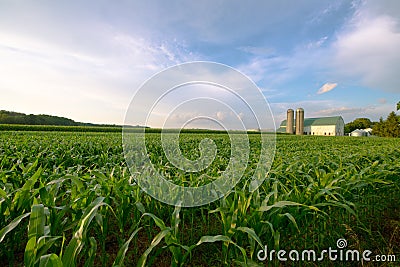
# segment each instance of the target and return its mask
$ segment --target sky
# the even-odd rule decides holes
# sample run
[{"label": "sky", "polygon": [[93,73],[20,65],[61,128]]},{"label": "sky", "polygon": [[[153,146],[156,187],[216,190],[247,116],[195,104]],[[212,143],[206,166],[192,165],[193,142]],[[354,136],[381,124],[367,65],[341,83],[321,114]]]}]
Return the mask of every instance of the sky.
[{"label": "sky", "polygon": [[[400,1],[327,1],[321,0],[293,1],[289,0],[275,1],[119,1],[22,1],[0,0],[0,109],[31,114],[47,114],[67,117],[76,121],[113,124],[124,124],[127,110],[135,94],[147,80],[167,68],[183,63],[194,61],[208,61],[220,63],[231,67],[248,77],[261,91],[271,108],[276,128],[285,117],[287,108],[304,108],[306,117],[335,116],[341,115],[347,123],[362,116],[375,121],[388,115],[400,100]],[[224,119],[225,115],[216,109],[211,110],[217,118]],[[161,127],[162,120],[151,122],[151,127]],[[183,118],[187,110],[181,109],[179,115]]]}]

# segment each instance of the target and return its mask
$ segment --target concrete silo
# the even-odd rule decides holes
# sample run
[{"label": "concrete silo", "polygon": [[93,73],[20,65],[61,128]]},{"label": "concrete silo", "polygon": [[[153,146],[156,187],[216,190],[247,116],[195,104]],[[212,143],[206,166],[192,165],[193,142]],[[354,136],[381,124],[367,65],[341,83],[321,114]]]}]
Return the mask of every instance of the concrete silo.
[{"label": "concrete silo", "polygon": [[304,110],[301,108],[297,108],[296,113],[296,135],[303,135],[304,129]]},{"label": "concrete silo", "polygon": [[293,130],[294,124],[294,110],[292,109],[288,109],[287,112],[287,118],[286,129],[286,133],[288,133],[293,134],[294,132],[294,128]]}]

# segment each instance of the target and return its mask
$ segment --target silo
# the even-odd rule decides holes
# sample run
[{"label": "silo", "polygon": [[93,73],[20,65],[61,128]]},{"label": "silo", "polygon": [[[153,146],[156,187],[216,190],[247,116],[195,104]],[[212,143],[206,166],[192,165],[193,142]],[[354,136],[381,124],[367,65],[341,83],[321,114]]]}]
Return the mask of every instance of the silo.
[{"label": "silo", "polygon": [[287,112],[287,118],[286,129],[286,133],[288,133],[293,134],[294,132],[293,128],[294,124],[294,110],[292,109],[288,109]]},{"label": "silo", "polygon": [[296,111],[296,135],[303,135],[304,129],[304,110],[302,108],[298,108]]}]

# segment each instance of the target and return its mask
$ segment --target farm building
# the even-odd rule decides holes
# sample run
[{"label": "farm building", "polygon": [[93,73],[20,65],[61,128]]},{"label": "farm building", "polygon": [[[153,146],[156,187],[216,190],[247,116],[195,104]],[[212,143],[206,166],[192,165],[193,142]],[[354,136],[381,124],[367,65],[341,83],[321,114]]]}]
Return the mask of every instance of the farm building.
[{"label": "farm building", "polygon": [[371,135],[372,129],[370,128],[366,128],[368,129],[357,129],[353,131],[348,135],[353,136],[360,137],[363,136],[371,136],[372,134]]},{"label": "farm building", "polygon": [[[327,117],[311,118],[304,118],[304,109],[296,109],[296,120],[293,119],[294,111],[290,109],[287,114],[288,114],[288,119],[281,122],[280,126],[277,130],[277,132],[288,133],[295,133],[298,135],[314,135],[337,136],[344,136],[344,119],[340,116]],[[287,128],[287,122],[289,119],[289,128]],[[297,126],[300,129],[296,129]]]}]

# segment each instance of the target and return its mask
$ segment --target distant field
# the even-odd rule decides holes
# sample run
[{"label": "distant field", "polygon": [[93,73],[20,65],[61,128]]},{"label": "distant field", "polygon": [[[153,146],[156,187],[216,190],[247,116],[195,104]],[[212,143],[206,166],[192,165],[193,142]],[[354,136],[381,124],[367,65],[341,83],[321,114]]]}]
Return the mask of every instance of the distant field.
[{"label": "distant field", "polygon": [[[123,130],[123,126],[70,126],[48,125],[33,125],[11,124],[0,124],[0,131],[31,131],[70,132],[116,132],[121,133]],[[164,132],[171,132],[194,133],[213,133],[218,134],[227,132],[220,130],[196,129],[165,129]],[[159,128],[146,128],[138,126],[127,126],[124,131],[135,132],[142,132],[144,128],[147,133],[159,133],[163,130]],[[255,131],[248,131],[247,134],[259,134],[259,132]],[[231,131],[234,133],[241,133],[244,131]]]},{"label": "distant field", "polygon": [[69,126],[47,125],[29,125],[9,124],[0,124],[0,131],[45,131],[68,132],[120,132],[122,131],[122,127],[116,127],[108,126],[104,127],[96,126]]},{"label": "distant field", "polygon": [[[253,194],[247,190],[248,180],[257,161],[260,134],[249,135],[251,149],[249,163],[245,176],[230,194],[211,204],[196,208],[175,208],[155,200],[142,191],[130,176],[123,155],[120,128],[114,132],[83,132],[7,131],[4,127],[0,135],[0,262],[21,266],[38,266],[47,263],[56,266],[109,266],[113,265],[140,266],[264,266],[268,263],[257,260],[257,252],[266,246],[270,249],[314,249],[318,251],[336,246],[338,238],[346,238],[349,249],[370,250],[375,254],[395,254],[400,261],[400,139],[302,136],[278,135],[275,160],[266,181]],[[217,177],[230,161],[230,143],[227,134],[202,133],[181,133],[181,148],[184,155],[195,160],[199,155],[198,145],[202,138],[207,137],[215,140],[218,150],[216,160],[203,172],[212,177]],[[198,184],[197,176],[186,173],[169,164],[162,150],[159,133],[147,133],[146,137],[148,153],[153,163],[161,173],[178,185]],[[319,262],[303,262],[301,265],[318,266],[354,266],[362,263],[333,262],[326,260]],[[301,264],[288,261],[285,266]],[[399,262],[386,264],[397,267]]]}]

